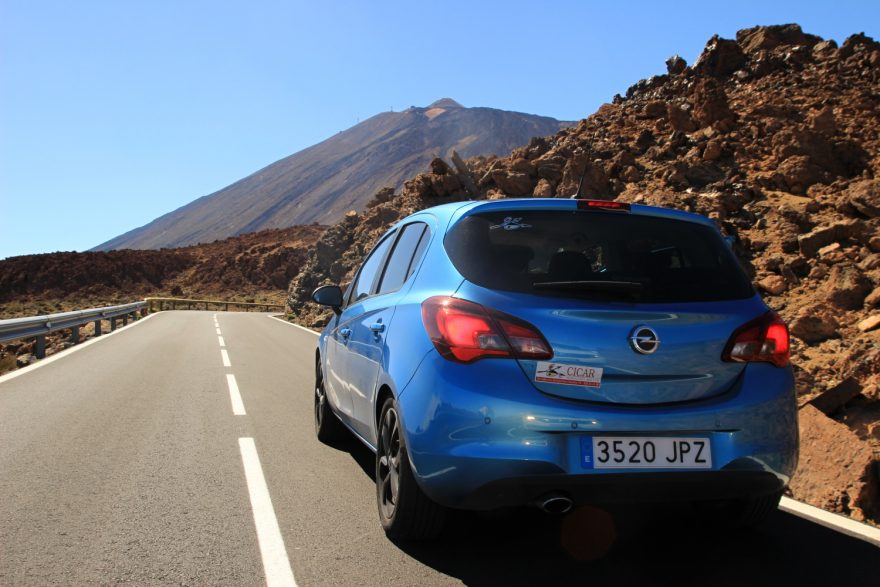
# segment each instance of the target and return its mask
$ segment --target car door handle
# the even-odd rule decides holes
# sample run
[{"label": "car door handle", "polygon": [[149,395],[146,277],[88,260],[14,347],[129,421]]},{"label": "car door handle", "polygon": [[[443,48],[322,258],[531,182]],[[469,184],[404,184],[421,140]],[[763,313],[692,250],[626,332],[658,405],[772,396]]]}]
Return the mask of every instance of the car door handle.
[{"label": "car door handle", "polygon": [[380,322],[378,322],[371,324],[370,329],[370,330],[377,334],[380,333],[384,332],[385,328],[385,325]]},{"label": "car door handle", "polygon": [[352,332],[353,331],[349,328],[343,328],[339,330],[339,334],[345,339],[348,339]]}]

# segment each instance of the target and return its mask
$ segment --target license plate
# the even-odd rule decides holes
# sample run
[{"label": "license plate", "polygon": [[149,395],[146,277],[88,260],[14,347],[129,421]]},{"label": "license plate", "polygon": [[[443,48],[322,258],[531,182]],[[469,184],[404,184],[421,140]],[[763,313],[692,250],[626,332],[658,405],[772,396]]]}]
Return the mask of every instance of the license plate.
[{"label": "license plate", "polygon": [[710,438],[689,437],[635,437],[593,436],[581,438],[581,463],[584,468],[593,469],[710,469],[712,464]]}]

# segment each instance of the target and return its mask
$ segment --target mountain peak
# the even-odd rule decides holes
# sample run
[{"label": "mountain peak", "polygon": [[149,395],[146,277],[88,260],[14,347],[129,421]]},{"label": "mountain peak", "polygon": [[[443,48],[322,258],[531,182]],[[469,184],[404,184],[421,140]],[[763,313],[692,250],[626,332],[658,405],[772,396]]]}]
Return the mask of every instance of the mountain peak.
[{"label": "mountain peak", "polygon": [[531,137],[556,133],[563,123],[551,118],[485,108],[466,108],[450,98],[444,98],[427,107],[414,106],[404,111],[407,115],[384,113],[372,117],[315,145],[280,160],[212,194],[200,198],[145,225],[99,245],[96,250],[173,247],[211,241],[258,230],[316,222],[336,222],[352,209],[364,210],[379,190],[386,187],[399,189],[405,180],[426,169],[435,156],[449,158],[454,149],[463,157],[504,153],[528,143]]},{"label": "mountain peak", "polygon": [[453,108],[465,108],[461,104],[454,100],[450,98],[442,98],[430,104],[427,108],[446,108],[444,109]]}]

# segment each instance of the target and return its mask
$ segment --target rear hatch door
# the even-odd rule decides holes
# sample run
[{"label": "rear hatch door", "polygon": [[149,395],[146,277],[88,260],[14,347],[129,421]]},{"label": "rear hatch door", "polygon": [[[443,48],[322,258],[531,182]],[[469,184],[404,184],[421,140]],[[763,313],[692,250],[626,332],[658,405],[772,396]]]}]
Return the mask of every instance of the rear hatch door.
[{"label": "rear hatch door", "polygon": [[477,213],[461,220],[448,234],[445,242],[450,258],[466,279],[456,296],[514,315],[536,326],[552,346],[555,355],[549,361],[519,360],[525,375],[540,392],[578,400],[618,404],[662,404],[700,400],[729,391],[743,370],[745,365],[720,360],[728,339],[737,327],[767,311],[719,234],[711,225],[684,220],[618,212],[529,210],[514,214],[506,211]]}]

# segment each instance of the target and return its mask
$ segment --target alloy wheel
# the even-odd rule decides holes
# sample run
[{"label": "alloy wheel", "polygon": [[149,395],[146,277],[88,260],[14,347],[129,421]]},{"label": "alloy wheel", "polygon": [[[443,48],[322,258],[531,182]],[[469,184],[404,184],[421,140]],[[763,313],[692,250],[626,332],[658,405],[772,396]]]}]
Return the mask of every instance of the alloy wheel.
[{"label": "alloy wheel", "polygon": [[380,505],[383,515],[390,520],[394,515],[397,507],[400,484],[400,465],[401,453],[399,423],[396,411],[392,408],[386,411],[382,422],[379,439],[379,446],[378,473],[380,484]]}]

